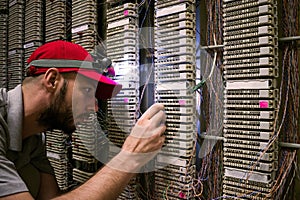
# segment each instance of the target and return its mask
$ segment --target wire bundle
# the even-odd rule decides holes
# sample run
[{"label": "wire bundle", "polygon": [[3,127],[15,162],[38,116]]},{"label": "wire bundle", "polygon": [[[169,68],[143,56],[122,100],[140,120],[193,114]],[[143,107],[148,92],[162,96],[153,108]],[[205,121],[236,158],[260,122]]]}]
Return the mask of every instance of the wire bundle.
[{"label": "wire bundle", "polygon": [[[209,55],[214,58],[212,63],[208,62],[206,66],[201,66],[200,73],[202,77],[206,77],[206,84],[201,91],[202,96],[201,103],[201,111],[204,115],[204,122],[201,122],[201,131],[205,131],[206,135],[221,136],[223,127],[223,96],[222,63],[222,52],[216,50]],[[213,199],[222,195],[222,176],[223,172],[222,159],[222,152],[223,146],[221,142],[217,142],[214,140],[204,140],[201,145],[200,151],[197,156],[203,159],[200,160],[201,163],[198,170],[198,182],[202,182],[204,190],[202,192],[202,187],[198,186],[199,194],[199,199]],[[222,15],[222,0],[206,0],[207,20],[207,33],[206,37],[207,45],[223,44]]]},{"label": "wire bundle", "polygon": [[[282,70],[281,99],[285,99],[285,104],[283,108],[282,121],[282,131],[280,137],[283,142],[298,143],[299,137],[299,67],[298,52],[297,45],[297,41],[293,41],[282,44],[283,57],[282,60]],[[294,182],[295,173],[297,168],[297,161],[296,150],[291,150],[282,148],[280,151],[279,160],[279,168],[276,183],[271,192],[275,194],[275,199],[287,199],[294,198],[290,196],[291,195]],[[283,5],[282,16],[283,37],[297,36],[299,33],[299,0],[283,0],[282,5]]]}]

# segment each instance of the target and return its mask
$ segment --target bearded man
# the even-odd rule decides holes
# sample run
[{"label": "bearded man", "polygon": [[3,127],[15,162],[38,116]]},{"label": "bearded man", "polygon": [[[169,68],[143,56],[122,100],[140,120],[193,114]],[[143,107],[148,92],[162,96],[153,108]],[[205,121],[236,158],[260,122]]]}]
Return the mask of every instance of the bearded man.
[{"label": "bearded man", "polygon": [[76,189],[65,194],[60,193],[52,168],[46,156],[45,146],[41,132],[52,129],[61,129],[66,133],[70,134],[76,129],[76,125],[84,121],[91,112],[95,112],[95,103],[97,99],[109,99],[118,93],[121,89],[121,85],[105,76],[98,70],[92,57],[86,50],[79,45],[64,41],[54,41],[43,45],[35,50],[28,60],[28,65],[26,71],[27,75],[22,84],[7,92],[5,89],[0,89],[0,199],[18,199],[22,200],[33,199],[106,199],[116,199],[137,171],[146,163],[156,155],[163,145],[165,138],[163,134],[166,128],[164,123],[166,119],[163,105],[155,104],[148,109],[138,121],[125,141],[120,152],[85,183]]}]

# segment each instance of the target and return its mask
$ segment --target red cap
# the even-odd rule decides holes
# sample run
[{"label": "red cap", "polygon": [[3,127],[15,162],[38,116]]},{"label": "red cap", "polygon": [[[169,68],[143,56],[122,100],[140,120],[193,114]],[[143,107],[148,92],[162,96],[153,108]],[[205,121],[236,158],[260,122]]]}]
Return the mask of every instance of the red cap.
[{"label": "red cap", "polygon": [[49,68],[53,67],[58,69],[60,73],[72,72],[76,72],[81,74],[91,79],[98,81],[98,85],[95,96],[98,99],[108,99],[116,95],[122,88],[122,86],[106,76],[102,75],[101,71],[97,70],[94,60],[90,54],[82,47],[80,45],[65,41],[59,40],[58,41],[50,42],[43,45],[36,49],[31,55],[27,61],[28,65],[26,69],[27,76],[32,76],[41,74],[46,72]]}]

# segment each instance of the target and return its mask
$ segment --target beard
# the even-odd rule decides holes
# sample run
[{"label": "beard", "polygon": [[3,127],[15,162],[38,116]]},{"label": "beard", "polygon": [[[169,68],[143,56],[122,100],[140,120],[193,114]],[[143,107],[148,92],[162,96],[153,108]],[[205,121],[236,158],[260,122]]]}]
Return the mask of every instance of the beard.
[{"label": "beard", "polygon": [[67,91],[67,87],[68,83],[65,79],[64,82],[59,94],[54,100],[54,102],[43,112],[41,114],[37,121],[40,125],[47,127],[48,130],[57,129],[62,130],[64,133],[69,134],[73,133],[76,129],[74,124],[74,120],[73,116],[72,107],[65,104],[65,99]]}]

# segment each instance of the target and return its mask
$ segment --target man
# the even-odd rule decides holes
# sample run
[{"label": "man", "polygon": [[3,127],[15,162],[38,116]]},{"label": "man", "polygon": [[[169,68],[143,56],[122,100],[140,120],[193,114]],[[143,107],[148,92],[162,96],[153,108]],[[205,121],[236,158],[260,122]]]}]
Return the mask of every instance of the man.
[{"label": "man", "polygon": [[163,134],[166,128],[164,123],[166,119],[163,105],[155,104],[145,112],[134,127],[124,143],[121,152],[84,184],[68,193],[59,196],[59,189],[56,182],[53,171],[46,157],[45,148],[40,133],[51,128],[60,129],[67,133],[72,133],[76,128],[76,124],[82,122],[89,114],[95,110],[95,98],[106,99],[116,94],[122,88],[116,82],[102,75],[97,69],[90,54],[79,45],[63,41],[54,41],[37,48],[28,60],[27,75],[23,83],[7,93],[3,88],[0,93],[0,194],[0,199],[66,199],[116,199],[128,182],[141,167],[156,155],[164,143],[165,138]]}]

